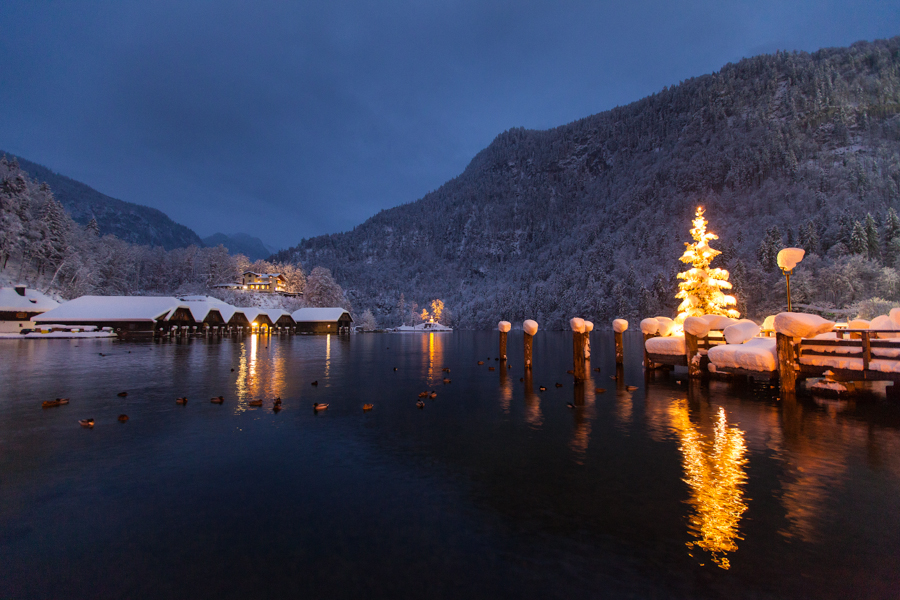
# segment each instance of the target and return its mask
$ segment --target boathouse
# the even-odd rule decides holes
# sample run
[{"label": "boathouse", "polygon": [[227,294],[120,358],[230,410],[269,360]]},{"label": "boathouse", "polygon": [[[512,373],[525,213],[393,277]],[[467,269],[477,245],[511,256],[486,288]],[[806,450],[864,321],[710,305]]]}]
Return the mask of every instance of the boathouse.
[{"label": "boathouse", "polygon": [[350,328],[353,321],[348,311],[342,308],[301,308],[290,315],[296,323],[297,333],[349,333]]},{"label": "boathouse", "polygon": [[191,312],[189,304],[172,297],[124,296],[83,296],[62,304],[31,319],[35,324],[92,325],[99,327],[110,327],[121,335],[152,335],[156,329],[172,326],[191,326],[197,323]]},{"label": "boathouse", "polygon": [[0,288],[0,333],[17,333],[23,329],[28,329],[32,327],[31,318],[57,307],[59,303],[47,296],[33,289],[28,289],[23,285]]}]

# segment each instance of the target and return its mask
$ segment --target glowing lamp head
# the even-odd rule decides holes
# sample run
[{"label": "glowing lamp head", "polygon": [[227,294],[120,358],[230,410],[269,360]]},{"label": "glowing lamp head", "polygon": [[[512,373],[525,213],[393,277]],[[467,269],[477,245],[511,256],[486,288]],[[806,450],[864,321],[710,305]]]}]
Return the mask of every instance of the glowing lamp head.
[{"label": "glowing lamp head", "polygon": [[800,262],[801,262],[805,254],[805,250],[797,248],[785,248],[777,253],[777,263],[779,268],[786,271],[791,271]]}]

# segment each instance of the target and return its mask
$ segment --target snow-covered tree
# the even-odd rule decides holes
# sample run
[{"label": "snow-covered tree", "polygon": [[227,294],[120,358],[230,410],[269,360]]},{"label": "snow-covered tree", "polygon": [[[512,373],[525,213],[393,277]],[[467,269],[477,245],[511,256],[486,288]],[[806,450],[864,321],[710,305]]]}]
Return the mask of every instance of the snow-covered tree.
[{"label": "snow-covered tree", "polygon": [[367,309],[361,316],[360,324],[361,328],[365,331],[371,331],[377,329],[377,323],[375,318],[371,310]]},{"label": "snow-covered tree", "polygon": [[709,246],[709,241],[718,239],[717,235],[706,231],[707,222],[703,215],[705,210],[698,206],[690,233],[695,241],[691,243],[685,243],[685,250],[680,260],[691,265],[691,269],[678,274],[678,278],[683,280],[679,285],[679,291],[675,297],[682,300],[678,308],[679,312],[675,321],[682,324],[688,316],[701,316],[705,314],[715,314],[738,318],[741,314],[732,307],[736,305],[735,296],[727,295],[721,290],[731,289],[732,285],[728,280],[729,275],[727,271],[717,268],[710,268],[710,262],[721,253]]}]

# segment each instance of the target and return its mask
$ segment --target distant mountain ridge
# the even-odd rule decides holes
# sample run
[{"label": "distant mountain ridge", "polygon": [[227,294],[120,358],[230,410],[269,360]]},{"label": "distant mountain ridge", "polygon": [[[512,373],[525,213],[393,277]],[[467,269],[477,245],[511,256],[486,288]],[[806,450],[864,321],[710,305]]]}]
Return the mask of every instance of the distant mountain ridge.
[{"label": "distant mountain ridge", "polygon": [[97,220],[101,235],[111,234],[127,242],[151,246],[161,246],[168,250],[194,245],[202,248],[203,243],[197,234],[189,228],[174,221],[160,210],[116,199],[102,193],[85,184],[54,172],[48,168],[0,150],[0,156],[5,154],[9,160],[15,159],[19,165],[31,178],[48,183],[54,196],[78,224],[85,225],[93,218]]},{"label": "distant mountain ridge", "polygon": [[[602,324],[616,316],[632,318],[672,313],[679,260],[696,205],[705,205],[711,230],[721,236],[714,246],[724,251],[713,266],[729,267],[742,308],[755,312],[779,309],[784,281],[774,266],[772,249],[799,244],[809,255],[796,280],[819,264],[822,280],[836,281],[826,266],[854,257],[877,259],[886,267],[897,265],[896,226],[881,228],[900,201],[900,37],[811,52],[782,52],[742,60],[710,75],[693,78],[635,102],[549,130],[509,129],[476,155],[462,174],[415,202],[382,211],[349,232],[315,237],[277,254],[272,259],[330,268],[356,306],[372,307],[380,324],[400,323],[413,300],[420,305],[441,297],[460,327],[491,328],[500,320],[538,319],[542,326],[562,327],[570,316],[583,316]],[[893,284],[878,285],[878,264],[864,275],[825,285],[818,281],[795,282],[794,296],[819,294],[830,302],[843,303],[866,294],[900,295]],[[861,222],[867,226],[869,245],[860,247]]]},{"label": "distant mountain ridge", "polygon": [[272,255],[274,251],[265,245],[259,238],[243,233],[235,233],[229,234],[217,233],[202,239],[203,243],[210,247],[221,245],[228,249],[231,255],[240,254],[248,257],[252,261],[265,259]]}]

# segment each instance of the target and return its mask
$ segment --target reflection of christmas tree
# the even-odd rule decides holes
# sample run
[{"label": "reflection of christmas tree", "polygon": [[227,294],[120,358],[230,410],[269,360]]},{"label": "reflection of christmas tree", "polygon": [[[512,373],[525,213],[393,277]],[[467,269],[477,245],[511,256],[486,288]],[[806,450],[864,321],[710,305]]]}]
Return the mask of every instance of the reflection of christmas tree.
[{"label": "reflection of christmas tree", "polygon": [[725,294],[722,290],[732,289],[732,285],[728,280],[728,271],[717,268],[709,269],[710,263],[721,252],[710,247],[708,242],[719,237],[706,231],[707,220],[703,217],[704,208],[698,207],[693,223],[691,234],[695,242],[685,244],[686,248],[680,261],[691,264],[693,268],[678,274],[678,278],[683,280],[679,285],[679,291],[675,297],[682,300],[676,322],[681,324],[688,316],[701,316],[705,314],[716,314],[738,319],[740,313],[731,307],[737,304],[733,296]]}]

